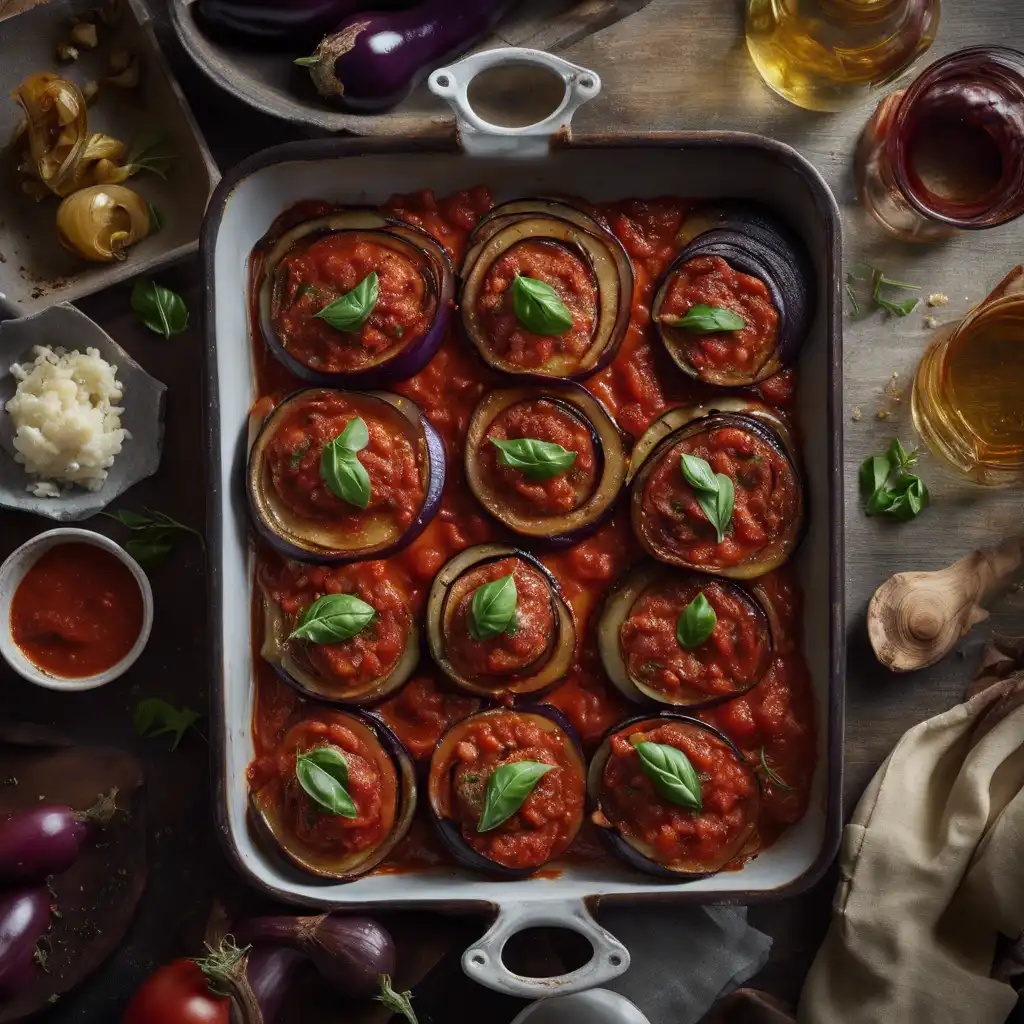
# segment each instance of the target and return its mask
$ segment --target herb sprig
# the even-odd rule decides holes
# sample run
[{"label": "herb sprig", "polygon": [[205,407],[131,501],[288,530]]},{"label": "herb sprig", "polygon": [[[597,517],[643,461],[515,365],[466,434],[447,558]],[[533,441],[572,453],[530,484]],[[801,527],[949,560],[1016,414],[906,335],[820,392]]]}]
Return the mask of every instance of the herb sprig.
[{"label": "herb sprig", "polygon": [[884,516],[902,521],[908,521],[914,518],[930,504],[930,493],[921,478],[910,471],[916,466],[918,449],[913,449],[908,453],[897,439],[893,439],[885,455],[872,455],[862,463],[859,473],[860,490],[865,500],[865,511],[868,516]]},{"label": "herb sprig", "polygon": [[859,317],[863,309],[858,298],[858,290],[864,291],[864,286],[870,286],[869,297],[875,308],[882,309],[895,316],[904,317],[913,312],[920,304],[920,298],[908,298],[902,301],[896,301],[886,296],[885,292],[892,289],[920,291],[920,286],[907,282],[887,277],[881,269],[859,261],[853,265],[848,273],[845,288],[851,303],[852,314]]},{"label": "herb sprig", "polygon": [[182,534],[190,534],[197,538],[204,556],[206,549],[204,537],[199,531],[176,520],[164,513],[146,508],[144,514],[124,509],[102,513],[129,529],[133,535],[122,546],[145,569],[154,568],[165,562],[175,549],[178,540]]},{"label": "herb sprig", "polygon": [[187,707],[177,709],[167,701],[159,698],[148,698],[138,702],[133,715],[133,727],[137,736],[151,738],[170,733],[173,737],[169,750],[175,751],[187,731],[195,726],[200,718],[200,714]]}]

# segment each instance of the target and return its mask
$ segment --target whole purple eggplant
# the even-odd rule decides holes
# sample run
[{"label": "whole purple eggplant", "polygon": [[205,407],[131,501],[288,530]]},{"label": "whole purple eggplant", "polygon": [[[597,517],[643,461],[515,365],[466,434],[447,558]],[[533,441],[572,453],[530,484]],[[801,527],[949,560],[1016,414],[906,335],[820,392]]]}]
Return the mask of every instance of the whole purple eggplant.
[{"label": "whole purple eggplant", "polygon": [[[199,21],[205,30],[229,42],[255,44],[263,48],[287,49],[292,46],[312,45],[341,20],[366,9],[369,0],[198,0],[195,6]],[[399,6],[398,1],[374,0],[371,6],[379,9]]]},{"label": "whole purple eggplant", "polygon": [[0,884],[39,881],[50,875],[63,873],[74,863],[95,828],[108,822],[116,810],[116,790],[86,811],[79,812],[67,806],[49,805],[9,814],[0,819]]},{"label": "whole purple eggplant", "polygon": [[395,13],[370,12],[351,15],[320,43],[313,55],[297,60],[297,64],[307,67],[317,91],[327,99],[355,112],[380,111],[396,105],[434,68],[467,49],[491,30],[510,5],[510,0],[426,0],[411,9]]},{"label": "whole purple eggplant", "polygon": [[51,896],[45,885],[23,887],[0,891],[0,996],[11,998],[27,988],[36,975],[36,944],[50,926]]}]

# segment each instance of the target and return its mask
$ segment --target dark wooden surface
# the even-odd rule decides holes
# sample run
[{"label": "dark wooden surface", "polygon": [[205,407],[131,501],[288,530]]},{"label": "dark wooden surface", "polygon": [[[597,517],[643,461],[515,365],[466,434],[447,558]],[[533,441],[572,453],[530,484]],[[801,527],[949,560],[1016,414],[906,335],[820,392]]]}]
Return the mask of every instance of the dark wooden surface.
[{"label": "dark wooden surface", "polygon": [[[205,581],[199,550],[185,543],[169,563],[152,574],[157,613],[152,642],[133,672],[117,684],[91,694],[48,697],[0,667],[7,716],[58,725],[84,740],[136,750],[146,761],[150,882],[123,948],[96,977],[49,1012],[50,1021],[107,1024],[115,1021],[133,988],[160,962],[195,949],[213,895],[240,895],[213,837],[209,810],[207,745],[194,733],[172,755],[161,740],[138,740],[132,735],[131,712],[139,698],[156,696],[205,711],[207,696]],[[784,105],[762,87],[742,48],[740,4],[692,0],[654,0],[645,10],[565,51],[567,57],[601,72],[604,95],[581,111],[576,122],[583,129],[736,128],[763,132],[798,146],[820,167],[843,205],[848,259],[872,258],[892,274],[950,294],[949,316],[980,298],[1024,253],[1024,227],[1019,224],[930,249],[912,249],[887,242],[856,207],[848,172],[852,147],[871,105],[838,117],[814,116]],[[907,677],[893,677],[879,670],[867,646],[863,617],[872,590],[896,568],[934,568],[1021,525],[1020,494],[981,492],[925,465],[936,503],[918,522],[896,528],[863,519],[854,492],[856,465],[896,433],[911,439],[907,401],[897,402],[884,391],[894,371],[904,388],[929,334],[918,315],[895,324],[872,318],[846,330],[847,415],[861,406],[862,419],[847,421],[847,587],[849,640],[846,805],[849,812],[879,762],[906,728],[958,700],[988,626],[977,628],[958,654],[930,670]],[[120,506],[134,508],[152,505],[193,526],[203,522],[201,340],[197,327],[168,341],[144,330],[128,311],[128,287],[120,287],[80,304],[169,389],[165,451],[160,473],[125,494]],[[483,925],[477,920],[430,919],[412,923],[451,951],[417,990],[424,1016],[440,1024],[510,1021],[521,1003],[470,985],[459,972],[457,956]],[[186,61],[166,29],[161,33],[171,60],[222,169],[260,148],[300,136],[289,125],[262,117],[218,91]],[[751,920],[776,938],[771,961],[756,983],[793,1000],[826,927],[834,877],[830,876],[800,899],[751,909]],[[969,43],[1024,38],[1024,6],[980,0],[959,11],[949,4],[934,56]],[[577,952],[555,937],[522,952],[523,961],[539,972],[554,971]],[[196,315],[202,290],[196,263],[192,260],[159,277],[182,292]],[[31,517],[2,514],[2,554],[47,525]],[[991,625],[1022,631],[1024,596],[1015,593],[1000,605]],[[101,518],[86,525],[117,537],[118,526]],[[293,1019],[311,1022],[336,1018],[305,1009]],[[876,420],[879,407],[892,415]]]}]

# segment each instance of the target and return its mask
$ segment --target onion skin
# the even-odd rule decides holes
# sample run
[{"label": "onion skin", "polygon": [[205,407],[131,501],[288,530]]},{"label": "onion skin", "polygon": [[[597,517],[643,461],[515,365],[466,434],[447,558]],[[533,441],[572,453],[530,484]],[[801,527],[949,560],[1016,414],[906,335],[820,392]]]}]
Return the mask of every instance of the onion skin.
[{"label": "onion skin", "polygon": [[51,73],[45,72],[29,75],[11,95],[23,109],[28,125],[29,150],[36,176],[50,190],[60,196],[68,195],[80,184],[79,177],[83,157],[89,138],[85,97],[76,84]]},{"label": "onion skin", "polygon": [[59,241],[64,248],[89,261],[109,263],[124,260],[127,256],[125,250],[148,236],[151,229],[150,216],[144,200],[130,188],[116,184],[101,184],[78,190],[65,198],[58,208],[56,218]]},{"label": "onion skin", "polygon": [[247,955],[245,974],[252,994],[258,1006],[262,1019],[261,1024],[277,1024],[291,985],[306,962],[306,957],[295,949],[266,946],[255,946]]},{"label": "onion skin", "polygon": [[376,922],[368,918],[333,912],[314,916],[272,916],[247,918],[235,923],[232,932],[238,942],[255,946],[255,953],[265,944],[284,947],[307,956],[321,975],[338,993],[354,998],[369,998],[379,990],[378,979],[379,974],[393,975],[396,961],[395,943],[389,932]]},{"label": "onion skin", "polygon": [[8,998],[15,996],[29,985],[36,975],[35,954],[37,942],[49,928],[52,896],[44,885],[14,888],[0,892],[0,994]]}]

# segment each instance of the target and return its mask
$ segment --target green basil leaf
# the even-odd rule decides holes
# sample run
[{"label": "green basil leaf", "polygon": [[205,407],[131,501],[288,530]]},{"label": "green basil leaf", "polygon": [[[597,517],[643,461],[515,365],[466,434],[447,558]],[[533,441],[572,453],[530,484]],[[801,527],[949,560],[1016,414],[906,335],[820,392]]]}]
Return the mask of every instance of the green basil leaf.
[{"label": "green basil leaf", "polygon": [[490,639],[500,634],[516,628],[516,611],[518,595],[513,572],[478,588],[473,595],[468,623],[469,633],[474,640],[481,641]]},{"label": "green basil leaf", "polygon": [[188,729],[192,728],[201,716],[188,707],[179,710],[165,700],[158,698],[148,698],[138,702],[133,715],[133,727],[137,736],[150,738],[165,734],[173,734],[170,751],[176,750]]},{"label": "green basil leaf", "polygon": [[902,480],[898,489],[894,494],[892,501],[884,511],[887,516],[902,521],[908,521],[914,518],[926,507],[930,504],[930,495],[926,486],[920,478],[908,475]]},{"label": "green basil leaf", "polygon": [[556,766],[529,760],[504,764],[495,769],[488,782],[483,810],[476,832],[481,833],[492,830],[506,821],[519,809],[541,778]]},{"label": "green basil leaf", "polygon": [[531,438],[504,440],[490,438],[491,443],[499,449],[498,461],[501,465],[519,470],[531,480],[542,481],[552,478],[570,469],[577,459],[577,453],[566,449],[559,444]]},{"label": "green basil leaf", "polygon": [[896,492],[888,488],[883,486],[870,495],[865,505],[865,511],[868,516],[874,516],[886,513],[891,507],[895,501],[897,496]]},{"label": "green basil leaf", "polygon": [[717,492],[717,486],[715,475],[707,461],[701,458],[684,453],[681,457],[681,470],[685,479],[695,490],[700,491]]},{"label": "green basil leaf", "polygon": [[184,301],[177,293],[148,279],[136,281],[132,291],[130,302],[133,310],[148,329],[163,336],[168,339],[173,335],[184,332],[188,327],[189,313]]},{"label": "green basil leaf", "polygon": [[744,318],[732,310],[725,308],[696,304],[682,317],[668,318],[664,321],[671,327],[684,329],[697,334],[705,334],[726,331],[738,331],[747,326]]},{"label": "green basil leaf", "polygon": [[532,333],[545,336],[554,336],[562,334],[571,329],[573,322],[571,313],[561,300],[555,289],[547,283],[522,275],[516,275],[512,283],[513,306],[516,317]]},{"label": "green basil leaf", "polygon": [[678,643],[684,648],[695,648],[704,643],[712,634],[717,622],[716,612],[701,591],[694,600],[689,603],[678,618],[676,632]]},{"label": "green basil leaf", "polygon": [[352,289],[320,310],[315,316],[326,321],[329,325],[339,331],[350,332],[359,330],[371,314],[379,298],[379,284],[377,272],[373,271]]},{"label": "green basil leaf", "polygon": [[859,473],[859,482],[861,493],[866,497],[872,496],[875,492],[884,487],[891,470],[890,462],[888,457],[875,455],[868,458],[862,463]]},{"label": "green basil leaf", "polygon": [[699,505],[716,532],[717,543],[721,543],[724,539],[734,511],[735,491],[733,480],[724,474],[715,474],[716,489],[712,491],[697,490],[696,497]]},{"label": "green basil leaf", "polygon": [[635,745],[642,770],[651,780],[657,793],[666,800],[699,813],[702,809],[702,798],[700,780],[688,757],[674,746],[646,741]]},{"label": "green basil leaf", "polygon": [[347,763],[342,754],[332,747],[321,747],[305,753],[296,753],[296,777],[305,793],[328,813],[351,819],[358,817],[358,811],[347,789],[348,773]]},{"label": "green basil leaf", "polygon": [[343,431],[322,449],[319,469],[320,475],[331,492],[341,499],[361,509],[367,508],[371,497],[371,485],[367,471],[358,458],[357,453],[368,445],[368,433],[365,421],[360,417],[356,417],[348,423]]},{"label": "green basil leaf", "polygon": [[371,605],[350,594],[328,594],[317,599],[304,610],[289,638],[303,640],[318,644],[330,644],[346,642],[354,637],[374,621],[377,613]]},{"label": "green basil leaf", "polygon": [[174,550],[175,546],[174,542],[166,539],[145,539],[131,538],[124,543],[125,551],[144,569],[156,568],[166,562]]}]

